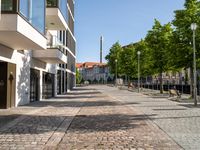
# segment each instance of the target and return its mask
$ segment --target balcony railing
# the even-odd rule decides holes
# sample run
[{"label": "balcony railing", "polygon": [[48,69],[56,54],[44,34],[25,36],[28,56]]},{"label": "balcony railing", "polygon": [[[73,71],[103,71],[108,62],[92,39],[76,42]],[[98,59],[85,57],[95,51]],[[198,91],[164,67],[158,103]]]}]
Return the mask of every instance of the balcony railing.
[{"label": "balcony railing", "polygon": [[66,55],[64,45],[58,38],[58,37],[54,35],[55,36],[51,35],[48,35],[47,38],[47,48],[51,49],[55,49],[55,48],[59,50]]}]

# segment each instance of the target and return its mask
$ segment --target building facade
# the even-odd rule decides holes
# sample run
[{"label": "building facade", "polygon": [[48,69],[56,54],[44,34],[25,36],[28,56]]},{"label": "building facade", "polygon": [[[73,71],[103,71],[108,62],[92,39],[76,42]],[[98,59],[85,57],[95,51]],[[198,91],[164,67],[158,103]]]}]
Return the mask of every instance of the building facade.
[{"label": "building facade", "polygon": [[60,94],[64,94],[75,86],[75,70],[76,52],[75,50],[76,40],[74,36],[74,0],[1,0],[0,32],[0,98],[1,96],[0,104],[0,108],[8,108],[26,104],[35,101],[46,98],[50,98]]},{"label": "building facade", "polygon": [[107,83],[109,81],[113,80],[113,76],[114,77],[110,72],[108,65],[104,63],[90,62],[87,62],[83,63],[78,63],[76,66],[78,69],[80,73],[81,77],[84,81],[90,81],[92,83]]}]

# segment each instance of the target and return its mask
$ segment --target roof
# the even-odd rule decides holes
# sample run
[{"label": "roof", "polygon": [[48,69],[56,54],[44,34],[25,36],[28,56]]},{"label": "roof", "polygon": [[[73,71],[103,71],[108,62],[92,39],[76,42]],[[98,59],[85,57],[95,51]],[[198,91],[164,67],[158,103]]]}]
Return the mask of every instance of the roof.
[{"label": "roof", "polygon": [[76,63],[76,68],[81,68],[83,64],[84,63]]},{"label": "roof", "polygon": [[93,68],[94,66],[98,66],[102,67],[108,65],[106,63],[92,62],[85,62],[83,63],[76,63],[76,67],[79,68]]}]

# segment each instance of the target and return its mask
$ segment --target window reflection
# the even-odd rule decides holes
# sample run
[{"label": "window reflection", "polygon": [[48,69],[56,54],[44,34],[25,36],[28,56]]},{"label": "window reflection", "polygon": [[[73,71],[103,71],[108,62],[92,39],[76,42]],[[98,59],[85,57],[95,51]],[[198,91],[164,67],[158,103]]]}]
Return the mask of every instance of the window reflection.
[{"label": "window reflection", "polygon": [[29,0],[20,0],[20,8],[19,6],[20,10],[20,13],[29,20]]},{"label": "window reflection", "polygon": [[22,14],[35,28],[42,33],[46,32],[45,31],[45,0],[20,0],[20,4],[19,9],[20,14]]}]

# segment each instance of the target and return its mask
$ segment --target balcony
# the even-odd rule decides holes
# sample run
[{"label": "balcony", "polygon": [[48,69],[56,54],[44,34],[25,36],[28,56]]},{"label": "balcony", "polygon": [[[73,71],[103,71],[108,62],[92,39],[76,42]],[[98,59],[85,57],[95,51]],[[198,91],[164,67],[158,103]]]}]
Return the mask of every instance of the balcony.
[{"label": "balcony", "polygon": [[38,59],[44,62],[52,64],[63,64],[67,63],[67,57],[64,53],[64,50],[63,45],[58,39],[56,36],[49,36],[48,39],[49,39],[47,45],[47,50],[43,51],[33,51],[33,57]]},{"label": "balcony", "polygon": [[47,0],[46,17],[46,26],[48,30],[67,30],[68,26],[67,23],[68,17],[67,0]]},{"label": "balcony", "polygon": [[42,50],[46,49],[46,38],[32,26],[19,15],[17,14],[1,14],[0,27],[0,43],[13,49],[18,50],[25,50],[23,49],[30,50]]},{"label": "balcony", "polygon": [[[21,0],[1,0],[1,6],[2,12],[0,22],[0,43],[6,46],[16,50],[42,50],[46,49],[46,39],[44,35],[45,21],[44,10],[46,9],[44,0],[39,1],[35,1],[31,4],[28,3],[28,0],[26,3]],[[27,5],[29,4],[30,6]],[[40,6],[39,8],[37,7]]]}]

